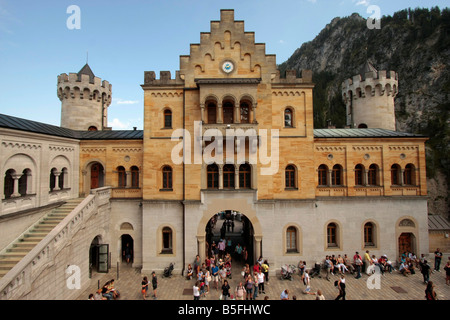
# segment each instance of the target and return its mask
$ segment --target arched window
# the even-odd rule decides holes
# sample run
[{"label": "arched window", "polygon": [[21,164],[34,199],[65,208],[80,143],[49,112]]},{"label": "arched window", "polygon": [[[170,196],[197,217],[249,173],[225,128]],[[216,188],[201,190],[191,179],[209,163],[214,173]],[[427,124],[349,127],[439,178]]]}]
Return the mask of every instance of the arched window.
[{"label": "arched window", "polygon": [[243,188],[250,189],[251,187],[251,168],[249,164],[241,164],[239,168],[239,188]]},{"label": "arched window", "polygon": [[162,231],[162,249],[161,253],[166,254],[172,254],[173,252],[173,238],[172,229],[168,227],[164,227]]},{"label": "arched window", "polygon": [[171,110],[167,109],[165,109],[164,112],[164,128],[172,128],[172,114]]},{"label": "arched window", "polygon": [[322,186],[324,186],[328,185],[328,178],[327,180],[328,172],[328,168],[327,166],[322,164],[322,165],[319,166],[318,171],[318,184]]},{"label": "arched window", "polygon": [[411,164],[407,164],[405,167],[403,179],[405,185],[415,185],[415,177],[414,172],[415,174],[415,169],[413,165]]},{"label": "arched window", "polygon": [[223,123],[226,124],[230,124],[234,123],[234,103],[230,101],[227,101],[223,103]]},{"label": "arched window", "polygon": [[297,230],[295,227],[291,226],[287,228],[286,233],[286,251],[289,252],[298,252],[297,243]]},{"label": "arched window", "polygon": [[234,188],[235,186],[234,180],[235,178],[235,169],[234,165],[228,164],[223,167],[223,187],[226,188]]},{"label": "arched window", "polygon": [[218,168],[216,164],[212,164],[207,166],[207,188],[210,189],[218,189],[219,185],[219,172]]},{"label": "arched window", "polygon": [[337,225],[334,223],[330,223],[327,227],[327,246],[330,247],[336,247],[338,246],[337,237]]},{"label": "arched window", "polygon": [[240,109],[240,123],[249,123],[250,121],[250,108],[249,103],[245,102],[241,102]]},{"label": "arched window", "polygon": [[135,188],[139,188],[139,168],[136,166],[132,166],[131,169],[131,187]]},{"label": "arched window", "polygon": [[88,131],[98,131],[97,127],[95,126],[90,126],[88,129]]},{"label": "arched window", "polygon": [[118,186],[119,188],[123,188],[126,187],[126,171],[124,167],[123,166],[119,166],[118,168],[117,166],[118,182]]},{"label": "arched window", "polygon": [[362,186],[364,183],[364,178],[363,180],[364,172],[364,167],[360,164],[359,164],[355,166],[355,185],[358,186]]},{"label": "arched window", "polygon": [[397,164],[393,164],[391,167],[391,185],[400,185],[400,176],[401,170],[399,165]]},{"label": "arched window", "polygon": [[342,184],[342,166],[341,166],[337,164],[333,166],[332,173],[332,185],[337,186],[341,186]]},{"label": "arched window", "polygon": [[49,185],[50,191],[53,191],[55,189],[56,185],[56,174],[57,170],[56,168],[52,168],[50,173],[49,180]]},{"label": "arched window", "polygon": [[5,172],[4,183],[4,195],[5,199],[7,199],[11,197],[11,196],[14,192],[14,180],[12,175],[16,172],[14,171],[16,170],[10,169]]},{"label": "arched window", "polygon": [[372,223],[370,222],[369,222],[364,225],[364,243],[366,247],[370,246],[374,246],[374,227]]},{"label": "arched window", "polygon": [[67,176],[68,172],[67,168],[64,167],[61,171],[60,175],[59,176],[58,185],[61,190],[62,190],[66,187],[67,181]]},{"label": "arched window", "polygon": [[296,171],[294,166],[292,165],[288,165],[285,170],[285,188],[296,188],[295,177],[295,175]]},{"label": "arched window", "polygon": [[368,177],[368,184],[371,185],[378,185],[378,167],[376,164],[372,164],[369,166]]},{"label": "arched window", "polygon": [[213,124],[217,122],[217,108],[216,103],[212,102],[211,102],[207,104],[207,118],[208,124]]},{"label": "arched window", "polygon": [[163,189],[172,189],[172,168],[169,166],[164,166],[162,170],[163,186],[162,184]]},{"label": "arched window", "polygon": [[293,112],[291,108],[286,108],[284,112],[284,126],[287,127],[293,127]]},{"label": "arched window", "polygon": [[19,182],[19,193],[23,196],[25,196],[28,192],[28,184],[29,180],[28,180],[31,175],[31,170],[29,169],[24,169],[22,173],[22,175],[19,179],[18,184]]}]

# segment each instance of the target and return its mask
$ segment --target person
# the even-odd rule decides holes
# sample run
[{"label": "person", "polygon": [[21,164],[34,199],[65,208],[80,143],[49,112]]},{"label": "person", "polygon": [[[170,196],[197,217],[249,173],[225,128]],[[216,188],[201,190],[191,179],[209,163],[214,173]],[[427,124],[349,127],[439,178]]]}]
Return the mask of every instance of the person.
[{"label": "person", "polygon": [[306,261],[304,261],[300,260],[298,266],[298,271],[299,269],[300,276],[302,276],[306,268]]},{"label": "person", "polygon": [[361,278],[361,271],[363,263],[362,258],[359,254],[360,253],[356,252],[355,253],[354,257],[353,257],[357,274],[358,275],[354,278],[358,279]]},{"label": "person", "polygon": [[94,300],[107,300],[107,298],[105,297],[103,297],[102,293],[102,289],[98,289],[94,295]]},{"label": "person", "polygon": [[92,294],[89,294],[88,300],[96,300],[94,298],[94,294],[90,293]]},{"label": "person", "polygon": [[450,258],[449,256],[449,260],[448,260],[446,265],[445,265],[444,269],[446,272],[446,285],[450,285]]},{"label": "person", "polygon": [[114,299],[113,294],[108,288],[109,282],[109,281],[102,287],[102,291],[101,292],[103,297],[107,298],[107,300],[112,300]]},{"label": "person", "polygon": [[286,289],[281,293],[280,298],[282,300],[289,300],[289,293],[288,289]]},{"label": "person", "polygon": [[303,274],[301,278],[303,282],[303,283],[306,287],[306,290],[305,288],[304,293],[310,293],[311,288],[310,287],[310,281],[309,270],[306,270]]},{"label": "person", "polygon": [[400,266],[399,271],[405,276],[409,276],[407,275],[411,274],[410,269],[409,271],[408,266],[406,262],[407,261],[403,261]]},{"label": "person", "polygon": [[263,260],[265,261],[261,264],[261,267],[265,277],[265,282],[268,283],[269,281],[269,265],[267,260]]},{"label": "person", "polygon": [[348,268],[346,267],[344,262],[345,262],[342,256],[340,255],[338,255],[338,257],[336,261],[337,263],[338,271],[342,274],[346,273],[345,272],[345,271],[349,272]]},{"label": "person", "polygon": [[200,256],[198,255],[197,254],[193,264],[194,266],[194,271],[195,275],[197,275],[199,271],[200,265],[201,265]]},{"label": "person", "polygon": [[261,269],[257,275],[258,283],[258,289],[260,294],[265,294],[265,290],[264,286],[265,280],[265,276]]},{"label": "person", "polygon": [[431,267],[428,264],[427,260],[422,261],[424,262],[420,262],[420,269],[423,276],[423,280],[426,285],[429,281],[429,276]]},{"label": "person", "polygon": [[369,250],[366,250],[366,253],[364,255],[364,270],[367,274],[367,271],[369,267],[371,264],[371,259],[370,257]]},{"label": "person", "polygon": [[187,273],[186,278],[187,280],[191,280],[193,276],[193,269],[191,265],[192,264],[189,264],[187,269]]},{"label": "person", "polygon": [[155,301],[157,298],[157,288],[158,282],[157,277],[155,272],[153,270],[152,275],[152,281],[153,293],[153,297]]},{"label": "person", "polygon": [[244,300],[244,294],[245,290],[243,285],[241,281],[238,286],[236,288],[235,292],[236,300]]},{"label": "person", "polygon": [[258,272],[254,272],[253,279],[253,300],[257,300],[256,299],[258,295],[258,288],[259,290],[258,283]]},{"label": "person", "polygon": [[248,250],[247,252],[246,246],[244,246],[242,252],[242,256],[244,263],[246,263],[247,265],[248,261]]},{"label": "person", "polygon": [[222,265],[219,268],[219,276],[222,286],[224,282],[226,280],[227,276],[226,268]]},{"label": "person", "polygon": [[437,296],[435,291],[434,288],[435,287],[433,282],[431,281],[429,281],[425,290],[425,296],[426,300],[437,300]]},{"label": "person", "polygon": [[[372,265],[379,268],[379,272],[380,270],[381,274],[384,274],[384,267],[380,264],[378,259],[377,259],[375,255],[372,255]],[[375,267],[373,270],[376,272]]]},{"label": "person", "polygon": [[438,247],[434,253],[435,257],[435,260],[434,271],[432,272],[436,271],[440,272],[440,266],[443,254],[442,253]]},{"label": "person", "polygon": [[216,292],[218,290],[219,272],[219,268],[216,264],[212,265],[211,271],[212,275],[212,279],[214,283],[214,287],[216,288]]},{"label": "person", "polygon": [[129,264],[131,260],[132,251],[128,242],[127,242],[124,250],[123,251],[123,256],[125,257],[127,264]]},{"label": "person", "polygon": [[120,297],[120,292],[115,288],[114,284],[115,280],[113,279],[111,280],[110,280],[108,285],[107,286],[108,290],[113,294],[113,299],[115,300]]},{"label": "person", "polygon": [[354,274],[355,270],[355,268],[348,257],[347,254],[344,254],[344,264],[350,272],[352,274]]},{"label": "person", "polygon": [[345,299],[346,295],[346,291],[345,276],[342,274],[340,279],[339,280],[337,284],[337,286],[339,290],[339,294],[336,298],[335,300],[340,300],[342,297],[342,300],[347,300]]},{"label": "person", "polygon": [[199,281],[196,281],[193,287],[193,294],[194,300],[200,300],[200,294]]},{"label": "person", "polygon": [[330,280],[329,274],[332,273],[330,274],[334,275],[333,270],[334,272],[334,267],[331,261],[329,256],[327,255],[325,259],[325,260],[326,278],[329,282]]},{"label": "person", "polygon": [[314,295],[316,295],[316,299],[314,300],[325,300],[324,294],[323,296],[321,289],[317,290],[316,294]]},{"label": "person", "polygon": [[209,284],[212,279],[211,276],[209,269],[206,269],[204,279],[205,286],[206,290],[206,294],[209,294]]},{"label": "person", "polygon": [[242,248],[240,244],[241,243],[238,243],[235,248],[235,254],[237,261],[241,261],[242,259]]},{"label": "person", "polygon": [[229,289],[230,291],[230,287],[227,280],[224,280],[224,282],[222,286],[222,294],[223,300],[227,300],[230,296]]},{"label": "person", "polygon": [[246,300],[252,300],[253,291],[254,287],[254,282],[251,274],[249,274],[246,279],[245,287],[246,289]]}]

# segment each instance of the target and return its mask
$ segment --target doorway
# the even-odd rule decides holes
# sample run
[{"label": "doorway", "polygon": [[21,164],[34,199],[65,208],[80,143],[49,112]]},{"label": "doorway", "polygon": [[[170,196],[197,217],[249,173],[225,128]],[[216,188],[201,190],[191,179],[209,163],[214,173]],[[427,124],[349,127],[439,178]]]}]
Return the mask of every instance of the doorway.
[{"label": "doorway", "polygon": [[132,237],[128,234],[123,234],[121,237],[121,247],[122,257],[121,261],[124,263],[128,264],[132,264],[134,259],[134,241]]},{"label": "doorway", "polygon": [[91,184],[90,182],[91,188],[92,189],[94,189],[99,188],[104,186],[104,170],[103,166],[100,163],[96,162],[91,165],[90,176]]},{"label": "doorway", "polygon": [[414,242],[415,237],[414,236],[412,233],[403,233],[399,236],[398,241],[399,256],[403,254],[405,252],[414,252],[415,247]]},{"label": "doorway", "polygon": [[[234,210],[223,210],[214,215],[208,222],[205,228],[206,236],[206,248],[205,256],[211,256],[214,246],[218,247],[220,241],[225,241],[225,254],[229,253],[232,257],[233,260],[243,264],[248,263],[249,265],[253,265],[258,257],[254,258],[254,230],[251,221],[243,214]],[[242,254],[236,253],[236,248],[243,253]],[[246,255],[243,254],[246,250]]]},{"label": "doorway", "polygon": [[110,267],[109,250],[109,244],[101,244],[100,236],[96,236],[91,243],[89,253],[89,262],[90,272],[95,271],[101,273],[107,273]]}]

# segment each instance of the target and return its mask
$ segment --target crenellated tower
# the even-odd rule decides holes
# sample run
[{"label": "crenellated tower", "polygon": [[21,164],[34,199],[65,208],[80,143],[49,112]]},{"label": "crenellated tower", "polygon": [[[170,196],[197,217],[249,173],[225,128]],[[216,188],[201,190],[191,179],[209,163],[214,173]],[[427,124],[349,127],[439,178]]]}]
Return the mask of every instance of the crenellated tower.
[{"label": "crenellated tower", "polygon": [[342,94],[346,107],[347,125],[353,128],[380,128],[396,131],[394,104],[394,99],[398,91],[398,74],[393,71],[378,71],[368,60],[362,69],[360,74],[353,76],[353,78],[345,80],[342,84]]},{"label": "crenellated tower", "polygon": [[57,77],[57,94],[61,102],[61,126],[75,130],[111,130],[107,126],[107,109],[111,103],[112,95],[112,85],[107,81],[96,77],[87,63],[78,73],[61,74]]}]

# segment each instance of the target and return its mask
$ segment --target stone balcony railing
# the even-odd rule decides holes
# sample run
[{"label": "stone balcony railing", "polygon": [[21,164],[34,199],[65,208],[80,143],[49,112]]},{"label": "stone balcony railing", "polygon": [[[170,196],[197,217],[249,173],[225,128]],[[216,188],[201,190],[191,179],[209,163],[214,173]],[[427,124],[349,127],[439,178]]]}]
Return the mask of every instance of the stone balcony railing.
[{"label": "stone balcony railing", "polygon": [[85,223],[89,220],[91,216],[97,213],[98,208],[109,203],[111,192],[110,186],[92,190],[90,194],[31,250],[4,276],[0,280],[0,300],[5,300],[18,299],[27,295],[32,289],[34,282],[45,269],[55,264],[55,259],[60,251],[70,244],[75,234],[85,227]]}]

